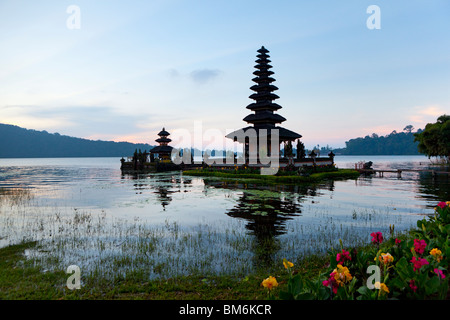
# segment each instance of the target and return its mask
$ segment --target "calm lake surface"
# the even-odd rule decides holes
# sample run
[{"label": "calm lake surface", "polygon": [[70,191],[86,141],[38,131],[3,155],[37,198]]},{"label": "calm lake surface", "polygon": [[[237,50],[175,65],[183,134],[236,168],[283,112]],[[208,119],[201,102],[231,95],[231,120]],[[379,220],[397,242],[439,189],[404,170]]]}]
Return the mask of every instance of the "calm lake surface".
[{"label": "calm lake surface", "polygon": [[[385,173],[383,177],[376,176],[304,186],[269,186],[249,184],[239,181],[225,183],[217,179],[184,176],[178,172],[155,174],[123,175],[120,170],[120,158],[59,158],[55,159],[0,159],[0,247],[26,240],[39,240],[40,248],[28,252],[30,257],[41,259],[48,269],[63,268],[74,263],[84,270],[108,273],[113,277],[131,270],[147,270],[149,277],[199,273],[232,273],[243,274],[285,258],[294,260],[310,253],[324,252],[340,240],[349,246],[370,241],[370,232],[380,231],[388,237],[390,224],[399,232],[415,227],[416,221],[431,213],[438,202],[450,200],[450,175],[441,174],[434,177],[428,172],[403,172],[400,179],[395,173]],[[448,167],[435,166],[424,156],[337,156],[335,160],[338,168],[354,168],[355,162],[372,160],[374,169],[435,169],[441,171],[449,171]],[[58,257],[58,263],[50,257]]]}]

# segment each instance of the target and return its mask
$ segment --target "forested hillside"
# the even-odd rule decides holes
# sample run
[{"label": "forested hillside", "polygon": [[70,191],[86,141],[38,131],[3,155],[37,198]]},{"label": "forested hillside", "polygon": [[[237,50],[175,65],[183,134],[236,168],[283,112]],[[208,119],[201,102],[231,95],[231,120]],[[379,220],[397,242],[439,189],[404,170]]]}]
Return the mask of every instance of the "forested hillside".
[{"label": "forested hillside", "polygon": [[153,147],[148,144],[135,144],[126,142],[98,141],[84,139],[61,135],[57,133],[52,134],[45,131],[39,131],[26,129],[12,125],[0,124],[0,158],[47,157],[122,157],[131,156],[136,149],[149,150]]},{"label": "forested hillside", "polygon": [[[406,126],[402,133],[394,131],[388,135],[382,136],[375,134],[365,136],[364,138],[360,137],[345,142],[347,148],[335,150],[341,154],[350,155],[419,155],[418,146],[418,142],[415,142],[414,132],[412,132],[412,126]],[[417,132],[421,132],[420,128]]]}]

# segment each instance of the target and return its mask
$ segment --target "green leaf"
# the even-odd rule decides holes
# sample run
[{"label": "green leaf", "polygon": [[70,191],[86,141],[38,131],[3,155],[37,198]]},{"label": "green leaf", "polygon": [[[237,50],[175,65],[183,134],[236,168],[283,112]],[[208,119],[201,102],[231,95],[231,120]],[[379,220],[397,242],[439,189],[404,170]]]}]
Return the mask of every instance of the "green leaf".
[{"label": "green leaf", "polygon": [[306,292],[304,293],[302,293],[296,296],[295,297],[296,300],[312,300],[314,299],[314,295],[312,293]]},{"label": "green leaf", "polygon": [[395,266],[396,266],[396,270],[398,274],[403,280],[414,277],[414,272],[411,266],[405,257],[402,257],[397,263]]},{"label": "green leaf", "polygon": [[299,295],[297,294],[301,293],[302,287],[303,287],[301,279],[300,274],[298,274],[288,280],[288,291],[294,296]]},{"label": "green leaf", "polygon": [[349,292],[353,292],[354,287],[357,281],[356,277],[353,277],[349,285]]},{"label": "green leaf", "polygon": [[445,226],[446,231],[449,236],[450,234],[450,224],[449,224]]},{"label": "green leaf", "polygon": [[427,295],[430,295],[438,291],[440,284],[440,282],[437,276],[435,277],[434,277],[425,282],[425,291]]},{"label": "green leaf", "polygon": [[371,290],[366,286],[362,286],[356,290],[359,293],[364,296],[365,296],[369,297],[371,293]]},{"label": "green leaf", "polygon": [[323,287],[318,290],[318,299],[321,300],[328,300],[330,297],[330,289],[325,287]]},{"label": "green leaf", "polygon": [[279,298],[282,300],[293,300],[294,298],[294,297],[290,292],[284,291],[280,291],[279,294]]}]

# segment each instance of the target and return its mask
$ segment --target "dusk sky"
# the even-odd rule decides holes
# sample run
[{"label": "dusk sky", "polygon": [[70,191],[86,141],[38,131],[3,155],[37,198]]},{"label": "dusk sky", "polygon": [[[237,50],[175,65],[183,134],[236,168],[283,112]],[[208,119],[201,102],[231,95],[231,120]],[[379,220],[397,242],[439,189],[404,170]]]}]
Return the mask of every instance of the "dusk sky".
[{"label": "dusk sky", "polygon": [[[386,135],[394,130],[401,131],[408,124],[420,129],[444,113],[450,114],[450,0],[401,1],[361,0],[348,1],[182,0],[113,1],[99,0],[44,1],[0,0],[0,122],[38,130],[83,138],[155,144],[156,134],[164,127],[170,132],[183,129],[193,133],[195,121],[201,122],[202,130],[214,129],[224,133],[247,126],[242,119],[251,112],[245,107],[253,101],[249,97],[257,51],[262,45],[268,49],[280,99],[274,101],[284,107],[277,112],[287,119],[281,126],[301,134],[306,147],[321,146],[343,147],[349,139],[372,134]],[[378,5],[380,16],[366,12],[370,5]],[[367,27],[367,19],[372,23],[379,22],[379,29]],[[68,8],[72,5],[79,9],[79,16]]]}]

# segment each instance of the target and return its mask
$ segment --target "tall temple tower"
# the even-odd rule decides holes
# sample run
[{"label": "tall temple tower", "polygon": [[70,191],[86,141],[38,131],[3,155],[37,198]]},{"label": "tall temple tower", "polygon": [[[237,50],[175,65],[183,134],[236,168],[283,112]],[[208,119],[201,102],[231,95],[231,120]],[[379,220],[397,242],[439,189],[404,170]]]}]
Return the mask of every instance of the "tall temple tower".
[{"label": "tall temple tower", "polygon": [[[278,148],[279,153],[281,143],[289,141],[293,141],[302,137],[301,135],[297,133],[276,125],[287,120],[283,117],[275,112],[283,107],[272,101],[280,97],[272,92],[279,89],[271,83],[276,80],[271,77],[274,73],[271,68],[268,51],[263,45],[258,51],[255,68],[258,69],[252,73],[256,76],[252,81],[257,83],[249,88],[256,92],[248,97],[256,101],[250,104],[246,108],[254,112],[245,117],[243,120],[252,125],[230,133],[226,137],[236,141],[245,139],[244,150],[247,163],[249,158],[249,137],[240,137],[250,129],[254,129],[259,139],[265,132],[267,135],[267,155],[271,155],[273,148]],[[275,128],[278,130],[279,140],[278,146],[270,146],[271,134]]]},{"label": "tall temple tower", "polygon": [[158,134],[159,138],[155,140],[160,145],[155,147],[150,150],[150,154],[156,155],[162,160],[170,160],[171,158],[171,154],[173,147],[168,145],[172,140],[167,137],[171,134],[164,129],[166,128],[163,128]]}]

